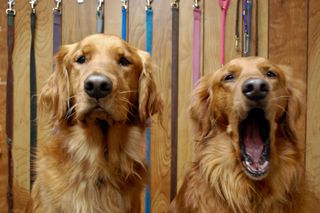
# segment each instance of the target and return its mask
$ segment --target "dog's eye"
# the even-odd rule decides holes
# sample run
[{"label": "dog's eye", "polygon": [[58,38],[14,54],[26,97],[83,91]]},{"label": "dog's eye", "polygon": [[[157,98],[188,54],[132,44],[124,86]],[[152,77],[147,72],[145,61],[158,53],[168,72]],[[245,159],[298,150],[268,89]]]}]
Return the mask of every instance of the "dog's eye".
[{"label": "dog's eye", "polygon": [[277,76],[277,74],[273,71],[269,70],[268,72],[267,70],[266,76],[269,78],[276,78]]},{"label": "dog's eye", "polygon": [[224,81],[233,81],[235,78],[234,74],[229,74],[224,77]]},{"label": "dog's eye", "polygon": [[83,56],[78,57],[76,61],[78,64],[84,64],[86,61],[86,57],[82,55]]},{"label": "dog's eye", "polygon": [[121,57],[119,61],[119,64],[122,66],[127,66],[131,64],[131,63],[127,58],[123,57]]}]

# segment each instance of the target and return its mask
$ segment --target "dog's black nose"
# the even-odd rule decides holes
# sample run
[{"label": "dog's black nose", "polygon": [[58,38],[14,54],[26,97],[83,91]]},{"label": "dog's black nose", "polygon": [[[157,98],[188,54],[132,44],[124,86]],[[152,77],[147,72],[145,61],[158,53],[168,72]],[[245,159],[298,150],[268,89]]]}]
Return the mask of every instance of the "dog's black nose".
[{"label": "dog's black nose", "polygon": [[86,80],[84,82],[84,87],[85,91],[89,96],[97,99],[105,97],[112,92],[112,81],[107,77],[103,75],[98,74],[94,74],[89,76],[88,76]]},{"label": "dog's black nose", "polygon": [[268,82],[262,79],[257,78],[253,78],[245,81],[242,86],[242,92],[248,99],[256,101],[260,100],[266,97],[269,91],[269,86]]}]

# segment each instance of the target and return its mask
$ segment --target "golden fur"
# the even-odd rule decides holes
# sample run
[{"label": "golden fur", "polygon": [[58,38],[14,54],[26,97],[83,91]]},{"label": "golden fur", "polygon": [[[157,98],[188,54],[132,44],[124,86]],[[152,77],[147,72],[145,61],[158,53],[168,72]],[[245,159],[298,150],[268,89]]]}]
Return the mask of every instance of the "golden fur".
[{"label": "golden fur", "polygon": [[[33,212],[75,212],[79,213],[102,212],[140,212],[140,195],[145,185],[147,169],[145,162],[145,137],[146,119],[151,115],[162,112],[162,102],[153,79],[152,66],[150,56],[145,52],[132,47],[118,37],[98,34],[86,37],[80,42],[62,47],[56,58],[56,69],[45,84],[40,95],[39,102],[43,112],[49,117],[49,126],[51,131],[38,149],[35,167],[37,176],[32,191],[32,197],[28,211]],[[92,73],[106,76],[112,81],[112,92],[105,97],[98,99],[90,97],[84,90],[84,82]]]},{"label": "golden fur", "polygon": [[[195,90],[190,110],[191,117],[196,132],[195,141],[195,157],[191,166],[187,172],[182,185],[175,199],[171,204],[169,212],[192,213],[203,212],[234,213],[289,213],[320,212],[319,204],[314,195],[308,188],[305,180],[303,144],[297,138],[296,122],[301,113],[301,103],[303,99],[301,95],[302,82],[293,79],[290,74],[283,67],[278,66],[263,58],[251,57],[234,59],[216,72],[210,73],[203,77]],[[250,176],[242,164],[241,153],[239,142],[239,123],[246,118],[248,111],[257,105],[264,110],[266,118],[270,125],[270,151],[269,168],[266,174],[260,177]],[[241,88],[245,81],[251,78],[264,79],[269,85],[269,94],[258,103],[247,98],[242,93]],[[276,76],[271,75],[276,72]]]}]

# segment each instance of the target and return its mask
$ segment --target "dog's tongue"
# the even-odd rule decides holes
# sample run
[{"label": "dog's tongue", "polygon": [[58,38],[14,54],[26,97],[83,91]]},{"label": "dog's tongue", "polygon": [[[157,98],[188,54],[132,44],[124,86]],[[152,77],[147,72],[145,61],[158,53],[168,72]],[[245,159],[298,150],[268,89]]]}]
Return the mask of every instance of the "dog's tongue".
[{"label": "dog's tongue", "polygon": [[244,132],[244,141],[246,153],[248,154],[250,158],[253,162],[254,163],[258,164],[260,160],[262,153],[264,145],[261,138],[259,128],[259,124],[256,122],[255,122],[253,118],[250,118],[247,122],[246,128]]}]

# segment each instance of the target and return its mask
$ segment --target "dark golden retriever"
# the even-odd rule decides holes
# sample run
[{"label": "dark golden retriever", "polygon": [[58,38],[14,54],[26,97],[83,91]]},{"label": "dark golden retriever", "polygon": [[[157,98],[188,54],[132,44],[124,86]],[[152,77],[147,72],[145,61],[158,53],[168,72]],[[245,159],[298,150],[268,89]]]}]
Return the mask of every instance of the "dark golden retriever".
[{"label": "dark golden retriever", "polygon": [[40,95],[39,102],[43,112],[49,117],[49,126],[51,130],[47,138],[37,152],[36,171],[36,179],[32,191],[32,197],[28,211],[49,213],[54,212],[76,212],[80,213],[103,212],[140,212],[140,196],[145,184],[147,168],[145,162],[145,137],[146,119],[151,115],[162,112],[162,102],[156,87],[154,80],[151,60],[148,54],[131,46],[117,37],[99,34],[86,37],[80,42],[62,47],[56,58],[56,69],[46,83]]},{"label": "dark golden retriever", "polygon": [[190,110],[191,117],[196,131],[195,141],[195,158],[175,199],[170,206],[170,212],[191,213],[205,212],[228,213],[281,213],[301,213],[320,212],[319,203],[316,203],[316,198],[308,188],[305,180],[303,143],[298,140],[295,124],[301,113],[301,103],[303,99],[300,88],[304,87],[302,83],[292,78],[290,74],[282,68],[263,58],[252,57],[235,59],[219,70],[204,76],[195,90]]}]

